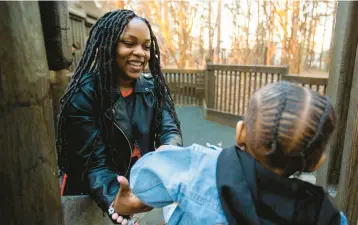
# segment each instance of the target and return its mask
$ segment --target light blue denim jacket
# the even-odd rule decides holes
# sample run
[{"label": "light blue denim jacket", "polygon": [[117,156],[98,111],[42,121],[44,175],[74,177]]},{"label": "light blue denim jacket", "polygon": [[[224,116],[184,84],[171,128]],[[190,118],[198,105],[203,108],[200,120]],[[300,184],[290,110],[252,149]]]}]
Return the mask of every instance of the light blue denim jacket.
[{"label": "light blue denim jacket", "polygon": [[[145,204],[155,208],[160,208],[175,203],[178,205],[167,224],[170,225],[196,225],[200,224],[205,225],[228,224],[221,206],[218,194],[216,180],[216,166],[220,150],[215,150],[194,144],[188,147],[169,146],[162,150],[148,153],[141,158],[137,162],[133,167],[130,174],[130,186],[134,194]],[[341,224],[346,225],[346,219],[342,213]]]},{"label": "light blue denim jacket", "polygon": [[[174,202],[178,204],[167,225],[174,225],[178,224],[187,225],[196,225],[201,224],[205,225],[218,224],[228,224],[220,204],[216,182],[216,163],[220,152],[194,144],[186,148],[171,146],[159,151],[147,153],[132,167],[130,178],[130,185],[134,194],[142,201],[149,206],[156,208],[160,208],[168,205]],[[206,179],[211,176],[214,179]]]}]

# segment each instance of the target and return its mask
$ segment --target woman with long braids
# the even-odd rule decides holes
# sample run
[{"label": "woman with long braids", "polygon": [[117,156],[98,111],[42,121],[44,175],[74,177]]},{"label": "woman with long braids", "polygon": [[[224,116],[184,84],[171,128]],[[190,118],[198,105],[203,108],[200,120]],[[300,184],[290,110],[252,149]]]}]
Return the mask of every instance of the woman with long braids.
[{"label": "woman with long braids", "polygon": [[[160,68],[160,53],[158,43],[149,23],[146,19],[137,16],[132,10],[116,10],[108,13],[101,17],[92,28],[82,57],[77,67],[64,95],[61,99],[61,107],[58,119],[57,147],[58,153],[58,164],[64,177],[61,193],[67,195],[90,194],[103,211],[107,212],[115,223],[128,224],[128,215],[148,211],[152,209],[143,204],[132,194],[125,177],[129,177],[129,171],[135,161],[143,155],[165,145],[182,146],[182,137],[179,123],[171,96]],[[148,63],[150,74],[142,74]]]}]

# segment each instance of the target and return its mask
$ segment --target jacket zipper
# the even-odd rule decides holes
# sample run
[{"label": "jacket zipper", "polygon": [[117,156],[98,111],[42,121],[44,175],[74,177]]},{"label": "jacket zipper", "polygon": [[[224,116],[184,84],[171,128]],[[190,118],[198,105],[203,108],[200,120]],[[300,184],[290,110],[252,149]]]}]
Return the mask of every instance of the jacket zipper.
[{"label": "jacket zipper", "polygon": [[[133,150],[129,140],[125,133],[116,122],[115,120],[113,121],[112,121],[117,128],[117,129],[121,130],[120,131],[124,136],[127,141],[128,144],[130,149],[130,157],[128,166],[127,171],[126,171],[124,176],[126,176],[129,170],[132,159],[132,156],[131,158]],[[114,108],[112,112],[114,113],[115,112]],[[107,115],[106,115],[107,117],[109,116]]]}]

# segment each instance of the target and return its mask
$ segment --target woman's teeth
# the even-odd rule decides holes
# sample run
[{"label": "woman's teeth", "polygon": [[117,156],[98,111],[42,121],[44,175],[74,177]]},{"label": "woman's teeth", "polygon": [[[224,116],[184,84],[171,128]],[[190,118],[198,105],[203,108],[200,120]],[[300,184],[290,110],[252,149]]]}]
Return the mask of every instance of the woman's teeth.
[{"label": "woman's teeth", "polygon": [[143,63],[139,62],[129,62],[128,64],[135,66],[142,66]]}]

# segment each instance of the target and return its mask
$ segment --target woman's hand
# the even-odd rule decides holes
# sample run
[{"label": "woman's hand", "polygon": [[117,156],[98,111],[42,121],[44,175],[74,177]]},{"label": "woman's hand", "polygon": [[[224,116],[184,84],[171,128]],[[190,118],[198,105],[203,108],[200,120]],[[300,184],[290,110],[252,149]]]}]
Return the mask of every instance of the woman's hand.
[{"label": "woman's hand", "polygon": [[124,215],[131,215],[136,213],[147,212],[151,210],[152,208],[142,203],[133,193],[129,186],[128,180],[124,177],[122,176],[118,176],[117,179],[120,184],[120,188],[114,201],[113,206],[115,212],[117,212],[112,215],[112,219],[123,225],[125,225],[129,222],[121,216],[117,214]]}]

